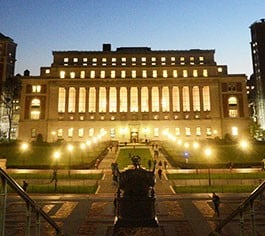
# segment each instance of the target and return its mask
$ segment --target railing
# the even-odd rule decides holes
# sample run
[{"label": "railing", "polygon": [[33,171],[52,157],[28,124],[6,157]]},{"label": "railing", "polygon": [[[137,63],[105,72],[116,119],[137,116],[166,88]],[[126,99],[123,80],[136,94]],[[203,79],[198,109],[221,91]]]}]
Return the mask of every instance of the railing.
[{"label": "railing", "polygon": [[209,236],[221,235],[221,232],[224,227],[233,220],[236,216],[240,215],[240,235],[244,235],[244,212],[248,209],[250,208],[251,212],[250,216],[251,218],[251,226],[252,236],[253,236],[257,235],[256,234],[255,215],[254,202],[258,197],[264,198],[263,193],[265,190],[265,181],[264,181],[254,190],[253,190],[249,197],[246,198],[243,203],[242,203],[229,215],[217,225],[214,231],[209,234]]},{"label": "railing", "polygon": [[22,198],[26,205],[26,211],[25,236],[29,236],[31,232],[31,215],[33,210],[36,214],[36,220],[35,231],[34,235],[40,235],[40,217],[44,218],[47,223],[53,228],[56,233],[56,235],[63,235],[61,230],[54,220],[39,207],[13,178],[10,177],[4,170],[0,168],[0,174],[2,187],[1,190],[2,204],[2,208],[0,214],[0,230],[1,228],[0,236],[4,236],[5,234],[5,222],[6,212],[7,190],[7,185],[8,185]]}]

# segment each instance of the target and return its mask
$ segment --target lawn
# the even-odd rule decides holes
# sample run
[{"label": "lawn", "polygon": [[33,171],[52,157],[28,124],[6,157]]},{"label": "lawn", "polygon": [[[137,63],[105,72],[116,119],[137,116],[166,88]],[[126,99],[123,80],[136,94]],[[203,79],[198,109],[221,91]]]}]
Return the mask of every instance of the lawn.
[{"label": "lawn", "polygon": [[[265,149],[265,145],[262,143],[250,143],[248,148],[242,149],[238,143],[231,143],[227,144],[210,141],[208,142],[201,142],[197,148],[193,148],[193,143],[190,143],[186,146],[171,142],[163,142],[162,146],[165,153],[168,157],[169,161],[173,166],[178,167],[192,168],[201,166],[205,168],[206,165],[212,165],[217,168],[222,167],[223,168],[232,163],[234,167],[242,167],[261,166],[264,158]],[[211,148],[211,155],[207,157],[204,151],[206,147]]]},{"label": "lawn", "polygon": [[141,157],[141,166],[145,168],[148,168],[148,160],[153,160],[153,158],[152,156],[149,148],[131,148],[127,147],[129,148],[121,148],[118,155],[117,160],[118,165],[120,169],[122,169],[127,167],[130,165],[132,165],[132,161],[131,161],[130,157],[137,156]]},{"label": "lawn", "polygon": [[[93,167],[93,164],[97,158],[101,158],[101,155],[104,151],[108,145],[108,142],[103,142],[88,146],[87,146],[82,150],[79,143],[72,143],[73,149],[70,153],[67,148],[67,144],[51,144],[33,145],[32,143],[26,151],[21,151],[21,144],[17,143],[9,144],[1,144],[0,147],[1,158],[7,158],[7,168],[51,168],[56,164],[60,168],[68,168],[69,164],[72,168],[79,167],[88,168]],[[54,154],[57,150],[61,154],[59,158],[55,161]]]}]

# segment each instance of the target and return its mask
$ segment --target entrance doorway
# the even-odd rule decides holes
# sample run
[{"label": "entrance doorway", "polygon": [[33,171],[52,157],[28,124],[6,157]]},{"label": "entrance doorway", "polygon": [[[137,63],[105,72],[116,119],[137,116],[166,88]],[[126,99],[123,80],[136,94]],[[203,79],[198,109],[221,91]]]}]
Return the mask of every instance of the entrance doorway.
[{"label": "entrance doorway", "polygon": [[131,133],[130,142],[133,143],[138,143],[139,141],[139,136],[137,135],[139,135],[137,131],[132,131]]}]

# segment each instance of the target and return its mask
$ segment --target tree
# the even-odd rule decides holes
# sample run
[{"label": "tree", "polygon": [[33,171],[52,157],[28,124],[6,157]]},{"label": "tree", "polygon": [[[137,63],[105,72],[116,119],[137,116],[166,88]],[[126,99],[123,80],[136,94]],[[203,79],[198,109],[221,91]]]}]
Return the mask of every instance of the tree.
[{"label": "tree", "polygon": [[18,101],[19,99],[21,88],[21,75],[17,74],[18,75],[8,78],[6,81],[2,82],[1,89],[1,101],[4,107],[4,115],[6,115],[8,120],[8,126],[7,139],[9,143],[11,139],[11,132],[13,125],[13,119]]}]

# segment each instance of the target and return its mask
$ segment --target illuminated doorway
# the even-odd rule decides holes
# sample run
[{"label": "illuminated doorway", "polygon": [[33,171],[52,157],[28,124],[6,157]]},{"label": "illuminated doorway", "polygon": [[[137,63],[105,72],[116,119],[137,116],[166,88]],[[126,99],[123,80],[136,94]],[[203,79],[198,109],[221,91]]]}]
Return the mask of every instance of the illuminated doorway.
[{"label": "illuminated doorway", "polygon": [[131,138],[130,139],[131,143],[138,143],[139,142],[139,138],[138,135],[139,135],[137,131],[132,131],[131,134]]}]

